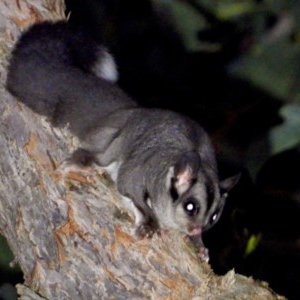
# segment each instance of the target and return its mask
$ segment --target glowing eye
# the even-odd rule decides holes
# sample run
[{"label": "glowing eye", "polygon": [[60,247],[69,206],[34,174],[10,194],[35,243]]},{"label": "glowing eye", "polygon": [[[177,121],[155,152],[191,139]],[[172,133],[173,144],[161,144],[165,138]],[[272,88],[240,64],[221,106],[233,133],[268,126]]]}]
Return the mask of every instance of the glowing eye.
[{"label": "glowing eye", "polygon": [[184,204],[184,209],[186,213],[190,216],[194,216],[198,214],[200,209],[199,204],[198,206],[196,200],[192,198],[188,198],[186,202]]},{"label": "glowing eye", "polygon": [[188,206],[187,204],[186,208],[188,211],[192,211],[194,209],[194,205],[192,203],[188,203]]},{"label": "glowing eye", "polygon": [[217,220],[218,214],[216,213],[212,215],[214,216],[211,217],[211,221],[214,222]]},{"label": "glowing eye", "polygon": [[213,214],[210,218],[210,222],[209,220],[210,226],[213,226],[219,219],[220,215],[220,211],[219,210]]}]

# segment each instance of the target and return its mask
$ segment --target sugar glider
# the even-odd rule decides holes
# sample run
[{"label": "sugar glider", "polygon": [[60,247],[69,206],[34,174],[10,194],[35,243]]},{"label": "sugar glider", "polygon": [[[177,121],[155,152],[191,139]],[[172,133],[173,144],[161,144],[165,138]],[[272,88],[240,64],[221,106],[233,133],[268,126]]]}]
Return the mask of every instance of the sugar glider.
[{"label": "sugar glider", "polygon": [[[8,91],[37,113],[46,116],[54,126],[69,126],[71,132],[81,140],[81,147],[72,154],[72,161],[78,164],[87,164],[94,162],[109,169],[121,195],[128,198],[133,202],[136,213],[136,234],[140,237],[151,237],[159,228],[176,230],[197,240],[197,245],[205,249],[202,243],[201,234],[217,222],[221,214],[228,191],[237,183],[238,176],[234,176],[222,181],[219,180],[214,150],[207,134],[194,120],[169,110],[142,108],[116,85],[118,74],[114,58],[105,47],[97,42],[86,32],[73,27],[64,21],[54,22],[46,21],[32,26],[22,34],[15,46],[11,56],[6,84]],[[209,260],[206,249],[202,254],[202,259]]]}]

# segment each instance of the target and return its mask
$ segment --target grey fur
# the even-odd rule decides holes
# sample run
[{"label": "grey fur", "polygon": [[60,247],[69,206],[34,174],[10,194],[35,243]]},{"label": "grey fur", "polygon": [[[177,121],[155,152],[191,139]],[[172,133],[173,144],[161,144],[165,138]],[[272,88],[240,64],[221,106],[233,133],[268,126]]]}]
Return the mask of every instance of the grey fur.
[{"label": "grey fur", "polygon": [[[7,87],[10,92],[36,112],[47,116],[55,126],[69,125],[71,131],[81,139],[82,147],[73,153],[73,161],[80,164],[88,164],[94,161],[104,167],[116,166],[111,171],[116,182],[119,192],[132,200],[140,216],[137,226],[137,234],[142,237],[151,235],[159,228],[175,229],[190,236],[197,236],[201,244],[201,233],[217,221],[222,210],[227,192],[237,181],[236,176],[224,182],[224,186],[219,182],[214,151],[207,134],[195,121],[171,111],[141,108],[112,82],[116,77],[103,79],[100,62],[108,58],[108,52],[98,51],[103,48],[76,31],[63,22],[55,23],[47,22],[34,26],[22,35],[13,52],[8,73]],[[111,55],[104,65],[114,66]],[[117,74],[116,70],[109,69],[110,74]],[[86,62],[86,51],[91,53]],[[90,48],[87,48],[86,42],[90,42]],[[221,195],[221,189],[226,191]]]}]

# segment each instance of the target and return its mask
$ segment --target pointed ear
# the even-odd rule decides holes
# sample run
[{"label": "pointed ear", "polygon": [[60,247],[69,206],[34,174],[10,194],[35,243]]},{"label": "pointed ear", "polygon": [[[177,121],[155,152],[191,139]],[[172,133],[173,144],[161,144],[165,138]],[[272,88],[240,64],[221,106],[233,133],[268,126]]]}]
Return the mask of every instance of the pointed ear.
[{"label": "pointed ear", "polygon": [[180,195],[186,191],[197,177],[198,172],[200,167],[200,157],[197,151],[190,151],[185,153],[181,156],[177,162],[174,167],[174,174],[173,179],[174,187],[179,195]]},{"label": "pointed ear", "polygon": [[220,188],[222,193],[226,193],[230,191],[238,182],[240,178],[241,174],[240,173],[236,175],[225,179],[220,182]]}]

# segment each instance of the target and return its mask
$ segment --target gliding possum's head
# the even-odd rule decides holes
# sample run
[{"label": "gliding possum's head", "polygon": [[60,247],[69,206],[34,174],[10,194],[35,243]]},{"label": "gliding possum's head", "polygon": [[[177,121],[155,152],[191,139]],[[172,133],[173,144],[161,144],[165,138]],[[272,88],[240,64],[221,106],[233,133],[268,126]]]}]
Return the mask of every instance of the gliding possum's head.
[{"label": "gliding possum's head", "polygon": [[161,226],[178,230],[190,236],[201,235],[202,232],[210,228],[218,221],[224,206],[228,191],[237,183],[240,175],[231,177],[219,183],[217,175],[213,168],[202,161],[197,151],[190,151],[183,154],[176,163],[169,171],[167,178],[167,189],[168,197],[166,206],[156,214],[160,214],[159,219]]}]

